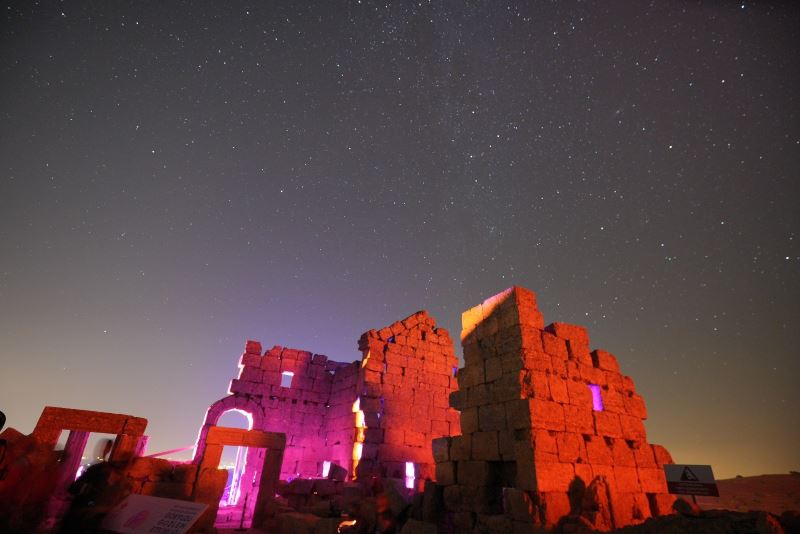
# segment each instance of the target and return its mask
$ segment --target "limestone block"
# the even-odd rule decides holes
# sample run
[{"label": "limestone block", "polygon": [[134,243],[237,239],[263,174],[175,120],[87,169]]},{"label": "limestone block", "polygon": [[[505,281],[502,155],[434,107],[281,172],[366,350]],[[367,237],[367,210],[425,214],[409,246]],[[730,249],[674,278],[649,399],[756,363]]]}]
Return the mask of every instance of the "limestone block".
[{"label": "limestone block", "polygon": [[647,419],[647,410],[643,398],[637,394],[633,393],[633,394],[622,396],[626,414],[642,419]]},{"label": "limestone block", "polygon": [[565,463],[587,462],[588,460],[584,441],[582,436],[576,433],[558,432],[555,436],[559,461]]},{"label": "limestone block", "polygon": [[537,371],[552,371],[553,367],[553,356],[542,351],[531,350],[523,352],[523,362],[525,368]]},{"label": "limestone block", "polygon": [[450,449],[450,456],[452,460],[469,460],[471,457],[471,435],[461,435],[459,436],[453,436]]},{"label": "limestone block", "polygon": [[562,492],[566,493],[575,476],[575,471],[572,463],[552,462],[537,462],[535,467],[536,477],[536,490],[547,492]]},{"label": "limestone block", "polygon": [[558,431],[565,431],[565,422],[563,405],[552,401],[541,400],[535,398],[533,399],[527,399],[531,416],[531,427],[535,429],[540,429]]},{"label": "limestone block", "polygon": [[653,444],[651,446],[653,450],[657,466],[661,467],[665,464],[673,464],[674,462],[670,453],[662,445]]},{"label": "limestone block", "polygon": [[606,386],[606,372],[596,368],[590,363],[582,362],[578,362],[578,373],[582,381],[593,384],[602,386]]},{"label": "limestone block", "polygon": [[481,431],[504,430],[507,426],[506,420],[505,405],[502,403],[498,403],[494,404],[488,404],[478,407],[478,426]]},{"label": "limestone block", "polygon": [[459,383],[462,388],[469,388],[485,382],[485,376],[484,367],[481,365],[468,365],[459,369],[458,369],[456,377]]},{"label": "limestone block", "polygon": [[498,379],[502,376],[503,372],[502,359],[500,358],[489,358],[484,361],[484,378],[486,382],[491,382]]},{"label": "limestone block", "polygon": [[568,353],[565,340],[556,336],[549,332],[542,332],[542,343],[544,352],[553,356],[560,360],[568,360]]},{"label": "limestone block", "polygon": [[611,448],[614,465],[628,467],[636,467],[636,463],[633,451],[625,440],[621,439],[614,439],[612,442]]},{"label": "limestone block", "polygon": [[616,357],[608,351],[597,349],[591,352],[591,356],[594,367],[615,373],[619,373],[620,369]]},{"label": "limestone block", "polygon": [[552,398],[549,387],[549,376],[547,373],[540,371],[526,371],[523,382],[522,396],[527,397],[535,398],[543,400],[552,400]]},{"label": "limestone block", "polygon": [[452,437],[441,437],[433,439],[431,445],[433,457],[436,463],[450,461],[450,449],[452,441]]},{"label": "limestone block", "polygon": [[603,438],[598,436],[584,436],[585,446],[588,458],[590,464],[605,465],[613,465],[613,457],[609,448]]},{"label": "limestone block", "polygon": [[245,381],[250,382],[254,382],[258,383],[262,382],[263,375],[263,371],[258,367],[248,366],[244,366],[240,372],[239,379]]},{"label": "limestone block", "polygon": [[571,340],[566,341],[569,358],[577,362],[581,365],[585,365],[594,368],[593,363],[588,344],[583,344],[579,342]]},{"label": "limestone block", "polygon": [[634,467],[615,465],[613,468],[618,491],[633,493],[634,492],[641,492],[641,487],[639,481],[637,469]]},{"label": "limestone block", "polygon": [[605,382],[608,386],[610,388],[621,392],[623,389],[622,375],[620,373],[608,371],[604,371],[605,378]]},{"label": "limestone block", "polygon": [[595,429],[595,433],[600,436],[616,438],[622,438],[623,434],[620,421],[618,414],[605,411],[594,411],[593,414]]},{"label": "limestone block", "polygon": [[644,441],[634,441],[632,444],[632,449],[637,467],[644,468],[661,468],[661,466],[657,465],[654,452],[651,446]]},{"label": "limestone block", "polygon": [[409,446],[420,447],[427,446],[428,439],[425,433],[409,430],[404,431],[404,444]]},{"label": "limestone block", "polygon": [[570,400],[570,404],[577,406],[585,406],[592,407],[592,396],[591,391],[585,382],[576,380],[567,380],[567,387]]},{"label": "limestone block", "polygon": [[569,398],[566,379],[563,378],[555,374],[548,374],[548,387],[552,401],[562,404],[569,404]]},{"label": "limestone block", "polygon": [[612,388],[603,388],[602,393],[603,409],[607,412],[620,414],[627,413],[631,415],[627,410],[624,403],[624,399],[622,394],[619,390]]},{"label": "limestone block", "polygon": [[472,443],[471,457],[476,460],[500,460],[498,437],[497,431],[490,431],[488,432],[477,432],[472,435],[471,445]]},{"label": "limestone block", "polygon": [[567,378],[567,360],[563,360],[557,357],[551,356],[552,364],[552,373],[563,378]]},{"label": "limestone block", "polygon": [[262,357],[258,354],[245,352],[242,355],[238,364],[243,367],[245,366],[260,367]]},{"label": "limestone block", "polygon": [[532,350],[533,351],[544,351],[544,348],[542,338],[542,330],[538,328],[528,325],[520,325],[520,348],[524,351]]},{"label": "limestone block", "polygon": [[431,422],[431,434],[434,436],[445,436],[450,435],[449,428],[449,424],[447,421],[432,419]]},{"label": "limestone block", "polygon": [[[467,389],[467,398],[466,402],[463,406],[464,408],[468,407],[485,405],[491,401],[489,389],[486,384],[481,383]],[[457,409],[457,407],[452,405],[452,395],[451,397],[451,406]]]},{"label": "limestone block", "polygon": [[247,340],[245,348],[245,353],[247,354],[262,355],[262,346],[260,342],[251,340]]},{"label": "limestone block", "polygon": [[639,480],[641,484],[642,490],[646,493],[668,493],[665,475],[663,469],[657,468],[637,468]]},{"label": "limestone block", "polygon": [[440,462],[436,464],[435,471],[435,476],[436,482],[444,486],[448,486],[456,483],[457,477],[457,462]]},{"label": "limestone block", "polygon": [[528,399],[515,399],[504,403],[506,415],[507,428],[512,429],[521,429],[530,428],[532,424],[531,419],[531,408]]},{"label": "limestone block", "polygon": [[555,322],[546,326],[544,330],[566,340],[574,341],[579,344],[588,345],[590,343],[587,329],[584,327],[572,324],[560,322]]},{"label": "limestone block", "polygon": [[637,417],[621,414],[619,414],[620,421],[622,428],[623,436],[625,439],[636,440],[642,440],[646,439],[646,432],[642,420]]},{"label": "limestone block", "polygon": [[470,434],[479,430],[479,407],[470,407],[472,408],[467,408],[461,411],[460,417],[461,429],[464,434]]},{"label": "limestone block", "polygon": [[261,359],[260,367],[264,370],[280,373],[281,365],[281,361],[279,358],[266,355]]}]

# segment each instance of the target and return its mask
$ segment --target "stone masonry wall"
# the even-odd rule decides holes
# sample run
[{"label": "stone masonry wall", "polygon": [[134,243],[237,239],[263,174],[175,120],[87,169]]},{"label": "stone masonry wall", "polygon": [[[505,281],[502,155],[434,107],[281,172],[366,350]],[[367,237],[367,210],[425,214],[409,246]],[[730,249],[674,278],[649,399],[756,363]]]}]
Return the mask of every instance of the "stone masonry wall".
[{"label": "stone masonry wall", "polygon": [[[280,478],[322,476],[325,461],[340,466],[352,476],[376,475],[403,478],[406,474],[406,462],[414,462],[414,479],[433,478],[435,469],[430,446],[431,439],[459,432],[458,414],[448,403],[449,394],[458,388],[454,373],[458,365],[449,335],[423,310],[385,328],[366,332],[358,341],[363,359],[350,363],[335,362],[322,355],[276,346],[262,354],[261,343],[249,340],[239,363],[239,374],[230,384],[228,396],[209,407],[198,441],[198,457],[204,446],[204,437],[225,411],[239,410],[250,415],[255,430],[285,433],[287,440]],[[257,477],[250,466],[259,465],[259,451],[248,451],[246,481]],[[285,372],[293,373],[290,388],[280,385]]]},{"label": "stone masonry wall", "polygon": [[365,425],[362,452],[357,469],[358,476],[373,474],[403,479],[406,475],[406,462],[414,462],[414,476],[416,480],[433,479],[435,469],[430,444],[432,439],[460,432],[458,413],[448,405],[449,394],[458,388],[455,373],[458,365],[451,338],[445,329],[436,327],[435,320],[425,312],[421,311],[382,329],[366,332],[359,341],[359,348],[363,353],[359,386],[361,409],[364,413]]},{"label": "stone masonry wall", "polygon": [[600,531],[637,523],[653,515],[667,514],[674,499],[668,495],[662,465],[673,461],[665,448],[647,443],[643,420],[647,416],[643,399],[637,393],[631,378],[622,374],[614,356],[604,350],[590,350],[589,336],[583,327],[556,322],[545,327],[533,293],[515,286],[464,312],[462,338],[465,366],[457,372],[461,389],[450,396],[451,405],[460,411],[462,435],[435,440],[433,446],[438,484],[444,485],[444,500],[457,526],[468,531],[529,532],[552,526],[568,516],[581,517]]}]

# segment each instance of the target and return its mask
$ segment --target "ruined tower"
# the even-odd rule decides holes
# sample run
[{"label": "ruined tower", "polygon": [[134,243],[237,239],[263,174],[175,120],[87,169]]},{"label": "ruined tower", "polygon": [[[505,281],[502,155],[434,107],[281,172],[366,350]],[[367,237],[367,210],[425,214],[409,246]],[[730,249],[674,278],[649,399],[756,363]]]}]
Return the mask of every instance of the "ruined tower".
[{"label": "ruined tower", "polygon": [[444,503],[457,527],[468,529],[480,526],[499,532],[533,532],[538,527],[551,527],[567,516],[580,516],[601,531],[636,523],[654,515],[668,513],[674,499],[668,494],[662,464],[673,462],[665,448],[647,443],[643,421],[647,416],[643,399],[636,392],[632,379],[620,373],[616,358],[605,350],[591,350],[586,328],[563,323],[545,325],[533,292],[519,287],[513,287],[462,313],[462,340],[465,366],[457,372],[460,390],[451,394],[451,406],[460,411],[462,435],[433,440],[437,482],[444,487]]}]

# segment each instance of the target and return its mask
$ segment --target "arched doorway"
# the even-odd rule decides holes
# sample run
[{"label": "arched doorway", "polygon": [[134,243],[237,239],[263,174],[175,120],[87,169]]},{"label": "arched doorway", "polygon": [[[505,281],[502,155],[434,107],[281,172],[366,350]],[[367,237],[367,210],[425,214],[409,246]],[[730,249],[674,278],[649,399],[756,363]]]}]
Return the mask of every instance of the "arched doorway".
[{"label": "arched doorway", "polygon": [[[220,501],[215,523],[218,528],[230,528],[250,525],[257,496],[265,452],[263,448],[239,446],[224,446],[218,468],[227,470],[229,474],[225,490]],[[193,461],[198,464],[205,451],[207,438],[210,427],[222,427],[246,430],[261,430],[263,421],[263,412],[260,406],[248,399],[233,397],[227,397],[211,405],[206,414],[204,424],[200,431]]]}]

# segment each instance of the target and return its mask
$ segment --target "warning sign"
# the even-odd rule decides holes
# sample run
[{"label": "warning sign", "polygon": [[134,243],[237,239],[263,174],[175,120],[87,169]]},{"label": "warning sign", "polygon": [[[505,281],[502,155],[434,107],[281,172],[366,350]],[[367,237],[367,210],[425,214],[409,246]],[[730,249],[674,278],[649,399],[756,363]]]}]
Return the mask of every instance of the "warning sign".
[{"label": "warning sign", "polygon": [[707,496],[712,496],[719,497],[719,492],[714,477],[713,472],[710,465],[694,465],[672,464],[664,464],[664,469],[669,493],[676,494]]},{"label": "warning sign", "polygon": [[117,533],[140,534],[185,534],[209,505],[205,504],[136,494],[131,494],[108,514],[102,524],[104,530]]}]

